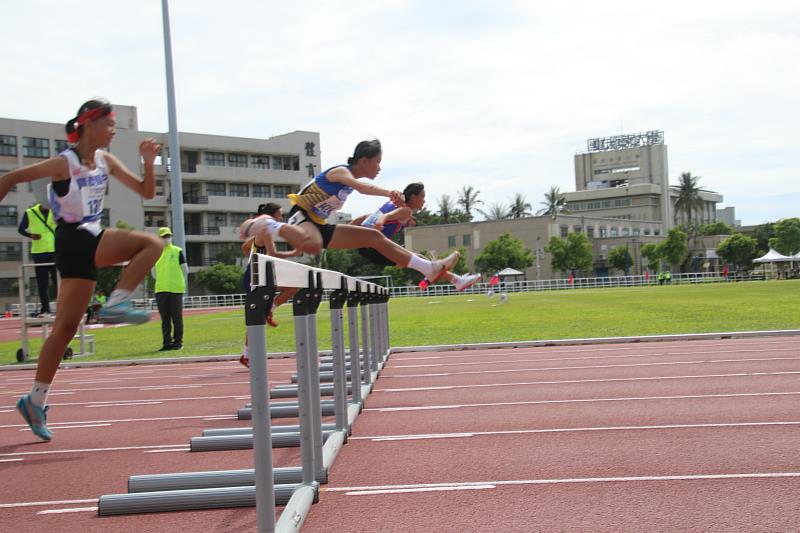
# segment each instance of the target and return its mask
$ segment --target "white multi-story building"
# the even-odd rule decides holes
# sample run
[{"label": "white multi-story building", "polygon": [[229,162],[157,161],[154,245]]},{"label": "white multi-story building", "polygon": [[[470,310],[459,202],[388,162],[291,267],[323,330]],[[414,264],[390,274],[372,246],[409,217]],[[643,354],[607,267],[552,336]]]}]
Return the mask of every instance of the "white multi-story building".
[{"label": "white multi-story building", "polygon": [[[317,132],[297,131],[265,139],[256,139],[180,132],[182,181],[186,254],[191,273],[231,255],[240,255],[237,227],[263,203],[274,202],[282,205],[286,213],[289,207],[288,194],[295,192],[320,170],[320,138]],[[111,227],[123,222],[137,229],[151,231],[160,226],[171,225],[171,199],[167,164],[169,160],[168,133],[139,131],[136,107],[115,105],[117,133],[111,149],[133,172],[143,172],[137,146],[143,138],[153,137],[165,147],[156,166],[156,198],[144,200],[115,180],[111,179],[102,222]],[[46,180],[40,182],[19,186],[0,203],[0,304],[17,300],[18,267],[23,258],[29,262],[27,239],[18,233],[17,228],[25,210],[41,198]],[[0,174],[51,157],[67,147],[64,122],[49,123],[0,118]]]}]

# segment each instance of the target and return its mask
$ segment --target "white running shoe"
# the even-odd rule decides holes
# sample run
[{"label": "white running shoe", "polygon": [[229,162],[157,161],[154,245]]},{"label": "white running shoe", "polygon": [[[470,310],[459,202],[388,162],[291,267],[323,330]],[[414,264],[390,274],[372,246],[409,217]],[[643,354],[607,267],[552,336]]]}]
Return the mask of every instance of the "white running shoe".
[{"label": "white running shoe", "polygon": [[445,258],[440,260],[434,261],[434,271],[429,281],[432,284],[439,280],[444,274],[455,266],[460,258],[460,252],[455,251]]},{"label": "white running shoe", "polygon": [[465,274],[467,275],[460,276],[456,275],[453,280],[456,292],[460,292],[463,291],[473,285],[481,279],[481,276],[478,274]]}]

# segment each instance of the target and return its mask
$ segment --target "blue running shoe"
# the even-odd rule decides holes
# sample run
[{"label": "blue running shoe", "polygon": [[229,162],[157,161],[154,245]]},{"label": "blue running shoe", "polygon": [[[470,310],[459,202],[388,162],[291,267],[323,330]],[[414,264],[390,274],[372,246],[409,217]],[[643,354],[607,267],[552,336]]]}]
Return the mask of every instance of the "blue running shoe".
[{"label": "blue running shoe", "polygon": [[110,323],[115,324],[122,323],[141,324],[150,321],[150,314],[147,310],[134,309],[130,300],[125,300],[112,306],[105,306],[100,309],[98,313],[98,321],[104,323]]},{"label": "blue running shoe", "polygon": [[51,441],[52,435],[46,426],[47,411],[49,410],[49,406],[41,407],[37,406],[31,402],[30,395],[24,395],[17,401],[17,408],[35,435],[46,441]]}]

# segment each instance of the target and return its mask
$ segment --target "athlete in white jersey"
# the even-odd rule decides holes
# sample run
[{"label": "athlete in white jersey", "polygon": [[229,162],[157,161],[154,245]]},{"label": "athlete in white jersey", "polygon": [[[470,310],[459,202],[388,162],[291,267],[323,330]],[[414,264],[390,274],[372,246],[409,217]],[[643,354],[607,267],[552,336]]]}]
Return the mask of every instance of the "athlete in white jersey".
[{"label": "athlete in white jersey", "polygon": [[149,320],[149,313],[131,308],[130,296],[160,256],[164,244],[156,235],[116,229],[103,229],[100,224],[109,176],[113,176],[146,199],[155,196],[154,161],[161,148],[152,138],[140,143],[139,151],[144,163],[144,179],[140,178],[127,169],[116,156],[102,150],[109,146],[115,134],[116,121],[110,103],[100,100],[92,100],[82,105],[77,116],[66,124],[67,139],[71,144],[69,149],[50,159],[12,171],[0,178],[0,201],[4,198],[13,186],[51,176],[49,199],[57,224],[55,243],[55,262],[61,276],[56,317],[52,331],[42,347],[31,393],[20,398],[16,406],[35,434],[43,440],[51,440],[51,434],[46,425],[47,395],[65,350],[74,336],[94,292],[97,278],[97,269],[128,261],[115,290],[99,313],[99,319],[106,322],[124,322],[141,323]]}]

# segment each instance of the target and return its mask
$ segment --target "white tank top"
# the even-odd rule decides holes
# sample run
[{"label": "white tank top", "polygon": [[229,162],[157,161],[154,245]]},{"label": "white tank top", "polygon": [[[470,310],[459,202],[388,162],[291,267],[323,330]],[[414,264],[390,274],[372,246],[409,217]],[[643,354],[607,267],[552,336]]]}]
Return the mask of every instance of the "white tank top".
[{"label": "white tank top", "polygon": [[95,169],[90,169],[82,164],[76,152],[70,148],[58,154],[68,160],[70,179],[68,194],[64,196],[58,196],[53,189],[52,184],[48,185],[48,195],[55,219],[71,223],[94,223],[99,227],[99,221],[102,216],[104,199],[109,178],[108,168],[103,150],[99,149],[95,151],[94,157]]}]

